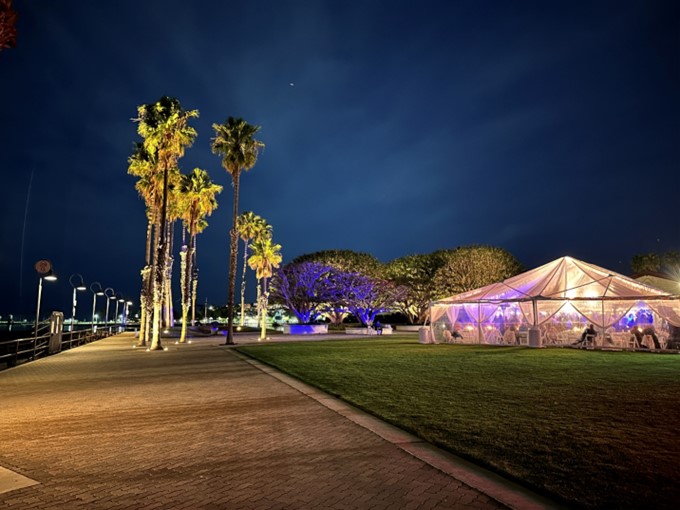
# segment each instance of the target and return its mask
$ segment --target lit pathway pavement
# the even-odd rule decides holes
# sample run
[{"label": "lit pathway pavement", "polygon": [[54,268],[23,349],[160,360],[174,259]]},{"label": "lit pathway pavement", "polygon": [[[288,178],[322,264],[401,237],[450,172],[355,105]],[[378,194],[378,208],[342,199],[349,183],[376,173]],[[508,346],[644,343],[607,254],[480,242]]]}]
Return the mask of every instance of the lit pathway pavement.
[{"label": "lit pathway pavement", "polygon": [[[87,508],[92,509],[371,509],[504,508],[496,501],[437,468],[438,453],[430,448],[431,463],[421,461],[396,444],[402,436],[391,434],[395,441],[386,440],[356,422],[362,422],[361,413],[348,420],[348,407],[320,394],[287,384],[284,375],[267,373],[222,345],[224,338],[195,339],[189,346],[167,342],[168,352],[149,352],[132,348],[132,334],[124,334],[0,372],[0,508],[53,509]],[[522,509],[528,500],[514,500],[512,490],[505,502]],[[390,427],[383,428],[383,436],[390,438]]]}]

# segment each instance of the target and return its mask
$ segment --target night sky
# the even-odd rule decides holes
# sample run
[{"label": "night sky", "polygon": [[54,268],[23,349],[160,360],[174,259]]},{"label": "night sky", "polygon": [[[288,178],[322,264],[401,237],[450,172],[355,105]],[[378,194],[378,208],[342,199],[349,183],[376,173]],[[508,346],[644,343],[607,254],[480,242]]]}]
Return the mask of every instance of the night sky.
[{"label": "night sky", "polygon": [[0,51],[0,165],[3,189],[0,204],[0,314],[34,314],[37,286],[34,261],[49,258],[61,279],[44,287],[43,307],[70,312],[69,274],[79,273],[138,302],[147,220],[126,166],[136,134],[136,107],[167,95],[177,97],[185,108],[200,110],[196,142],[179,163],[184,174],[199,166],[225,187],[207,231],[198,238],[199,303],[225,304],[227,295],[228,245],[232,200],[230,178],[210,149],[211,125],[234,115],[262,127],[258,137],[267,145],[256,166],[241,178],[240,210],[252,210],[270,222],[286,262],[301,254],[326,249],[348,249],[370,253],[384,261],[409,254],[478,243],[505,247],[529,268],[568,255],[627,274],[634,253],[680,250],[680,218],[677,195],[680,184],[680,3],[674,0],[529,2],[483,1],[260,0],[256,1],[93,0],[14,0],[19,15],[17,48]]}]

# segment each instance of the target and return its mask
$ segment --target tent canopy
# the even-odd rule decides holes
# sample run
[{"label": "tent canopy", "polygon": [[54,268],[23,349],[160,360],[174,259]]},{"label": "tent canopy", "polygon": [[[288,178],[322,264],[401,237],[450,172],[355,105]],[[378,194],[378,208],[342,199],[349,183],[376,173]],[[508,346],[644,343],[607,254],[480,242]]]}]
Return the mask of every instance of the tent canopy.
[{"label": "tent canopy", "polygon": [[482,342],[484,337],[496,338],[509,329],[540,328],[542,337],[548,338],[556,332],[582,330],[588,322],[595,324],[601,333],[629,331],[634,327],[654,327],[668,329],[668,324],[680,327],[680,297],[609,270],[569,257],[562,257],[547,264],[500,282],[434,302],[429,310],[433,332],[464,330],[473,331],[478,341]]},{"label": "tent canopy", "polygon": [[665,299],[673,298],[672,294],[644,284],[625,276],[570,257],[562,257],[542,266],[500,282],[438,301],[435,304],[445,304],[479,302],[508,302],[539,300],[591,299]]}]

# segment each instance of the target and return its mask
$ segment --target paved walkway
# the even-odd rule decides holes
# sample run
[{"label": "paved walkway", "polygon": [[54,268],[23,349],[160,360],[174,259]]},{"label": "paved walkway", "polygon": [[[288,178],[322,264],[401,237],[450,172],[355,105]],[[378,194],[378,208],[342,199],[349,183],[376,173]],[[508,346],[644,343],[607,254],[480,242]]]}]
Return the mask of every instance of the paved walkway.
[{"label": "paved walkway", "polygon": [[[376,419],[368,419],[361,425],[363,413],[351,412],[351,408],[272,371],[264,371],[222,344],[225,338],[196,338],[191,345],[168,344],[168,351],[147,352],[131,348],[135,341],[131,334],[123,334],[0,372],[0,508],[35,509],[358,509],[505,508],[502,504],[450,475],[445,463],[433,468],[445,458],[431,447],[405,441],[395,428],[375,426]],[[511,488],[507,493],[511,505],[519,508],[532,501]],[[410,447],[426,462],[407,453]],[[245,343],[249,337],[237,337],[238,343]]]}]

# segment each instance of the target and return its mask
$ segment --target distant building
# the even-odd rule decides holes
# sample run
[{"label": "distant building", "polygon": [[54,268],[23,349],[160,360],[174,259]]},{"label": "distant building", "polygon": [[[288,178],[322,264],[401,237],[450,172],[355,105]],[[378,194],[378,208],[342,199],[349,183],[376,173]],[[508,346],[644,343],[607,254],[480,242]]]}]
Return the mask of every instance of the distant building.
[{"label": "distant building", "polygon": [[649,285],[673,294],[680,294],[680,282],[667,274],[655,272],[644,272],[642,273],[637,273],[630,276],[632,278],[644,284]]}]

